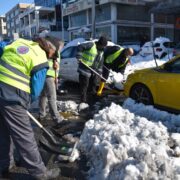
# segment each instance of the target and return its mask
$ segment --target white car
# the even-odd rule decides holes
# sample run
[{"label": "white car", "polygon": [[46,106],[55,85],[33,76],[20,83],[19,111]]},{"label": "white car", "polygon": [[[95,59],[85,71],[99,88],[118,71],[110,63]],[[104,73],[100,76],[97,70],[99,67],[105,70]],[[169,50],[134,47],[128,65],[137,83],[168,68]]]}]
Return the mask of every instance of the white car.
[{"label": "white car", "polygon": [[168,54],[171,54],[173,52],[174,48],[174,43],[169,40],[168,38],[160,37],[161,38],[156,38],[155,41],[151,42],[147,42],[144,44],[140,50],[139,54],[144,57],[149,55],[153,55],[153,49],[154,47],[154,51],[155,57],[160,59],[164,57]]},{"label": "white car", "polygon": [[[63,49],[61,53],[60,71],[60,78],[61,78],[66,81],[80,82],[79,81],[79,73],[77,71],[78,67],[78,63],[76,57],[78,43],[79,44],[84,41],[82,40],[81,42],[74,40],[74,43],[70,42],[68,46],[68,43]],[[109,41],[108,42],[108,46],[114,45],[115,44]]]}]

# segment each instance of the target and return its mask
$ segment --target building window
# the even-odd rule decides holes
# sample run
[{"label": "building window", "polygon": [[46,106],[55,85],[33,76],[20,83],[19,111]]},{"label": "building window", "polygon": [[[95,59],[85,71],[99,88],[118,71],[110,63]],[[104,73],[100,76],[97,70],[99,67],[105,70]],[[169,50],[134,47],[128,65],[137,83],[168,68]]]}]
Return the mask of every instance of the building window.
[{"label": "building window", "polygon": [[150,15],[149,10],[146,6],[142,6],[128,5],[121,5],[123,4],[119,5],[118,3],[117,8],[117,18],[118,20],[122,20],[139,21],[149,22],[150,20]]},{"label": "building window", "polygon": [[108,27],[102,27],[96,28],[96,38],[101,37],[99,36],[103,36],[107,37],[107,39],[111,40],[111,26],[106,26]]},{"label": "building window", "polygon": [[2,18],[3,22],[6,22],[6,18]]},{"label": "building window", "polygon": [[174,38],[174,30],[173,29],[165,28],[155,28],[154,31],[154,38],[162,36],[165,37],[169,38],[171,40],[175,39]]},{"label": "building window", "polygon": [[16,9],[15,12],[15,16],[19,14],[19,9]]},{"label": "building window", "polygon": [[[111,13],[110,5],[108,4],[100,6],[98,6],[96,8],[96,22],[101,22],[109,20],[111,20],[111,15],[110,11]],[[89,22],[91,25],[92,21],[92,11],[90,8],[89,13]]]},{"label": "building window", "polygon": [[171,15],[156,14],[155,14],[154,17],[154,21],[157,23],[163,23],[174,24],[174,17]]},{"label": "building window", "polygon": [[71,27],[78,26],[86,25],[87,24],[86,17],[86,11],[82,11],[80,12],[79,12],[75,14],[72,15],[74,16],[70,16],[70,21]]},{"label": "building window", "polygon": [[125,42],[140,42],[140,41],[144,35],[146,36],[149,41],[150,37],[150,28],[140,27],[128,27],[118,26],[117,29],[117,43],[120,44],[121,44]]},{"label": "building window", "polygon": [[36,34],[36,27],[32,27],[31,30],[31,34],[34,35]]}]

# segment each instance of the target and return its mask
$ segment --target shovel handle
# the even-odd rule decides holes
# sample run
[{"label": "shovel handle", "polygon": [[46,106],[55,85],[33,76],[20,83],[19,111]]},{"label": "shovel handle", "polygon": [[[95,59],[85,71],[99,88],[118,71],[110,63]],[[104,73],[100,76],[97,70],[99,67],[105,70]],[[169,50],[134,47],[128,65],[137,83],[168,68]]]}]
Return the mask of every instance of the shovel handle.
[{"label": "shovel handle", "polygon": [[44,128],[42,124],[40,123],[39,122],[32,114],[27,111],[28,116],[42,129],[46,134],[47,135],[48,135],[51,140],[54,144],[59,144],[50,132],[45,128]]},{"label": "shovel handle", "polygon": [[42,129],[43,127],[41,123],[39,123],[39,122],[28,110],[27,112],[28,116]]},{"label": "shovel handle", "polygon": [[106,82],[108,81],[101,75],[92,68],[85,64],[83,61],[79,60],[79,61],[93,72]]}]

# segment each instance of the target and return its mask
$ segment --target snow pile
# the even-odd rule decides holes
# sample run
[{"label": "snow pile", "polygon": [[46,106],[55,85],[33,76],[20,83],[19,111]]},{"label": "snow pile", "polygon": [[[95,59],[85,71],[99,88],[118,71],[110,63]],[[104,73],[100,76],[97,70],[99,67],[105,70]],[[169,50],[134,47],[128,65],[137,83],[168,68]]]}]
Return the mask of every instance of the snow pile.
[{"label": "snow pile", "polygon": [[176,131],[180,132],[180,115],[177,115],[171,114],[165,111],[161,111],[156,109],[152,106],[145,106],[144,104],[140,103],[135,103],[135,101],[130,98],[129,98],[124,102],[123,107],[127,109],[131,112],[137,115],[145,117],[154,121],[160,121],[171,131],[177,130]]},{"label": "snow pile", "polygon": [[58,110],[65,112],[66,111],[67,112],[71,112],[69,111],[73,112],[77,112],[78,110],[78,104],[76,102],[72,101],[57,101],[57,104]]},{"label": "snow pile", "polygon": [[88,108],[89,108],[89,105],[87,103],[83,103],[83,102],[79,104],[78,109],[79,112]]},{"label": "snow pile", "polygon": [[[110,107],[107,107],[94,116],[94,119],[87,122],[80,140],[80,147],[82,151],[84,151],[89,158],[91,168],[89,172],[89,179],[94,180],[98,179],[103,180],[107,179],[110,180],[120,180],[124,179],[128,180],[149,179],[180,179],[180,158],[174,157],[174,150],[168,145],[170,137],[166,127],[160,122],[156,122],[156,116],[163,115],[163,113],[154,109],[150,106],[142,107],[145,113],[145,110],[155,115],[148,118],[155,118],[155,120],[149,121],[144,117],[138,116],[132,113],[118,105],[112,103]],[[177,136],[172,142],[176,143],[176,149],[180,148]],[[129,107],[130,102],[127,102],[125,107]],[[170,116],[172,121],[177,116]],[[168,113],[163,116],[162,121],[168,114]],[[180,118],[178,115],[177,118]]]}]

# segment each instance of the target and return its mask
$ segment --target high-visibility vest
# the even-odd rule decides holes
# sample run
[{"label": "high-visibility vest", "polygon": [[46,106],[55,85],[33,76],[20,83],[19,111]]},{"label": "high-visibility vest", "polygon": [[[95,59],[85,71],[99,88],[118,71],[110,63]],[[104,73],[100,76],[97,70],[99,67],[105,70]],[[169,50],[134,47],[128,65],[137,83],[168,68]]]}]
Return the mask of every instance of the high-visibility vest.
[{"label": "high-visibility vest", "polygon": [[4,50],[3,54],[0,60],[0,81],[17,88],[28,93],[30,93],[30,81],[31,73],[39,68],[46,67],[48,67],[48,63],[47,59],[46,54],[40,47],[36,42],[31,41],[23,39],[18,39],[11,44],[5,47]]},{"label": "high-visibility vest", "polygon": [[[59,68],[56,70],[56,75],[55,75],[55,71],[53,67],[53,60],[49,60],[48,62],[49,64],[49,68],[47,72],[47,75],[55,78],[55,77],[57,75],[58,77],[59,73]],[[57,57],[57,61],[60,66],[60,55],[58,59]]]},{"label": "high-visibility vest", "polygon": [[[120,55],[124,49],[125,48],[120,48],[119,50],[114,53],[110,55],[105,59],[105,63],[109,64],[113,63],[113,61],[117,59]],[[118,68],[120,68],[127,64],[128,60],[128,58],[126,58],[125,62],[119,65]]]},{"label": "high-visibility vest", "polygon": [[95,58],[96,57],[98,53],[96,48],[96,44],[94,42],[94,44],[89,50],[85,50],[82,54],[82,59],[80,60],[88,66],[92,66],[94,62]]}]

